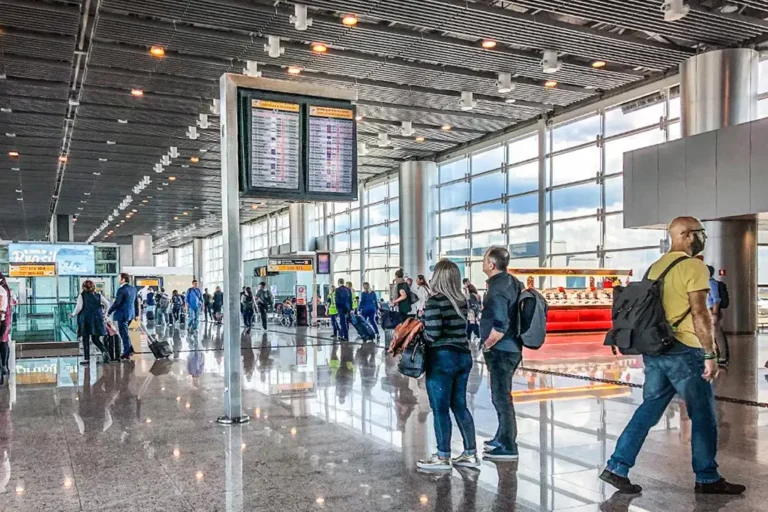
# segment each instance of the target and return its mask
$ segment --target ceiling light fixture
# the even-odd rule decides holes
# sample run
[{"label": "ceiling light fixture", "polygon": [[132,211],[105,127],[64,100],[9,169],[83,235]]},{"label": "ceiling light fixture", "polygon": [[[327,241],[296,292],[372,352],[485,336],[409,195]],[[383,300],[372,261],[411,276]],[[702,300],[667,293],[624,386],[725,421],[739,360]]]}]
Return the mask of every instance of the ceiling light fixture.
[{"label": "ceiling light fixture", "polygon": [[175,158],[174,159],[179,157],[179,152],[177,147],[172,146],[172,147],[169,148],[169,152],[168,154],[171,158]]},{"label": "ceiling light fixture", "polygon": [[365,156],[369,153],[368,152],[367,146],[365,142],[358,142],[357,151],[358,156]]},{"label": "ceiling light fixture", "polygon": [[668,22],[678,21],[688,15],[690,11],[690,5],[686,4],[683,0],[664,0],[659,10],[664,13],[664,20]]},{"label": "ceiling light fixture", "polygon": [[390,143],[388,134],[384,132],[380,132],[382,133],[378,133],[378,138],[377,145],[379,148],[383,148],[388,147]]},{"label": "ceiling light fixture", "polygon": [[595,60],[597,61],[593,61],[591,64],[592,67],[597,69],[602,68],[606,66],[606,62],[601,60]]},{"label": "ceiling light fixture", "polygon": [[[262,76],[262,72],[258,70],[258,61],[246,60],[246,67],[242,69],[244,75],[257,78]],[[213,112],[217,114],[219,112]]]},{"label": "ceiling light fixture", "polygon": [[473,93],[470,91],[461,91],[460,107],[461,111],[469,111],[473,109],[473,108],[477,106],[477,102],[473,98]]},{"label": "ceiling light fixture", "polygon": [[356,121],[359,122],[363,120],[364,118],[365,117],[361,115],[357,115],[355,118]]},{"label": "ceiling light fixture", "polygon": [[58,157],[58,161],[62,163],[66,163],[68,161],[68,157],[64,155],[62,155]]},{"label": "ceiling light fixture", "polygon": [[192,156],[191,158],[190,156],[190,161],[193,163],[198,163],[200,159],[198,156]]},{"label": "ceiling light fixture", "polygon": [[5,136],[11,138],[15,138],[16,136],[16,134],[15,133],[7,132],[6,131]]},{"label": "ceiling light fixture", "polygon": [[161,58],[165,56],[165,49],[161,46],[157,45],[153,45],[150,49],[149,52],[152,56],[157,58]]},{"label": "ceiling light fixture", "polygon": [[172,176],[168,177],[168,180],[171,181],[175,181],[176,179],[176,177]]},{"label": "ceiling light fixture", "polygon": [[289,66],[287,70],[288,73],[293,75],[297,75],[301,73],[301,68],[297,66]]},{"label": "ceiling light fixture", "polygon": [[509,93],[515,89],[515,84],[512,83],[512,77],[511,73],[507,72],[499,72],[498,75],[497,85],[497,89],[499,93]]},{"label": "ceiling light fixture", "polygon": [[487,39],[482,41],[481,46],[486,49],[491,49],[497,46],[497,41]]},{"label": "ceiling light fixture", "polygon": [[185,216],[188,216],[189,214],[189,212],[185,212],[187,211],[183,212],[184,217]]},{"label": "ceiling light fixture", "polygon": [[20,171],[20,168],[18,167],[14,167],[10,169],[13,171]]},{"label": "ceiling light fixture", "polygon": [[551,74],[556,72],[560,70],[563,63],[558,59],[558,55],[557,51],[551,50],[544,50],[543,57],[540,63],[542,67],[542,72],[547,74]]},{"label": "ceiling light fixture", "polygon": [[18,158],[19,156],[19,152],[14,150],[12,150],[8,152],[9,157],[14,158]]},{"label": "ceiling light fixture", "polygon": [[423,136],[417,136],[415,139],[415,140],[417,143],[421,143],[425,142],[425,137]]},{"label": "ceiling light fixture", "polygon": [[297,4],[295,6],[294,15],[290,16],[289,21],[294,24],[296,30],[301,31],[305,31],[308,27],[313,25],[313,20],[307,16],[307,5]]},{"label": "ceiling light fixture", "polygon": [[355,15],[351,14],[347,14],[342,18],[342,22],[345,26],[349,26],[350,27],[354,26],[358,23],[358,19]]},{"label": "ceiling light fixture", "polygon": [[321,43],[314,43],[312,46],[312,50],[318,53],[324,53],[328,50],[327,46]]},{"label": "ceiling light fixture", "polygon": [[106,142],[107,145],[116,145],[116,141],[108,140]]},{"label": "ceiling light fixture", "polygon": [[448,124],[444,124],[441,128],[442,131],[450,131],[452,128],[452,126]]},{"label": "ceiling light fixture", "polygon": [[558,82],[554,80],[549,80],[544,83],[544,87],[549,88],[553,88],[557,86]]},{"label": "ceiling light fixture", "polygon": [[106,162],[109,160],[106,158],[99,158],[98,161],[101,162]]},{"label": "ceiling light fixture", "polygon": [[0,113],[12,113],[12,109],[8,107],[0,107]]},{"label": "ceiling light fixture", "polygon": [[126,119],[117,119],[117,122],[120,124],[128,124],[128,120]]},{"label": "ceiling light fixture", "polygon": [[99,172],[93,172],[92,174],[96,176],[100,176],[102,174]]},{"label": "ceiling light fixture", "polygon": [[264,45],[264,51],[268,53],[271,58],[277,58],[285,53],[285,48],[280,45],[280,36],[268,35],[268,43]]},{"label": "ceiling light fixture", "polygon": [[179,220],[179,217],[178,216],[174,216],[173,219],[174,220]]},{"label": "ceiling light fixture", "polygon": [[188,129],[186,133],[187,137],[191,140],[197,140],[199,137],[196,126],[188,126]]},{"label": "ceiling light fixture", "polygon": [[505,98],[505,103],[509,104],[513,104],[516,103],[517,100],[513,98],[507,98],[506,100]]},{"label": "ceiling light fixture", "polygon": [[143,97],[144,95],[144,91],[141,89],[135,88],[131,90],[131,95],[135,97]]}]

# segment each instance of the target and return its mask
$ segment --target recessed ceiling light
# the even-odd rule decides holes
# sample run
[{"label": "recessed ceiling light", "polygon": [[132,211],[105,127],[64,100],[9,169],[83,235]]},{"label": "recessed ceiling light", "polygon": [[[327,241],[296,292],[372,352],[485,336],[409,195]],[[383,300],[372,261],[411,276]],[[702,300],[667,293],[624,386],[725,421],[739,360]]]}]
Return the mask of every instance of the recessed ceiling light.
[{"label": "recessed ceiling light", "polygon": [[207,153],[208,151],[208,149],[202,148],[198,151],[201,153]]},{"label": "recessed ceiling light", "polygon": [[16,136],[16,134],[15,133],[7,132],[6,131],[5,136],[11,138],[15,138]]},{"label": "recessed ceiling light", "polygon": [[314,43],[312,46],[312,50],[318,53],[322,53],[327,52],[328,49],[327,46],[321,43]]},{"label": "recessed ceiling light", "polygon": [[108,140],[106,142],[107,145],[115,145],[116,143],[116,141]]},{"label": "recessed ceiling light", "polygon": [[89,192],[84,192],[85,197],[86,196],[90,196],[92,194]]},{"label": "recessed ceiling light", "polygon": [[148,200],[142,200],[142,203],[146,203],[145,204],[149,202]]},{"label": "recessed ceiling light", "polygon": [[159,58],[165,56],[165,50],[162,46],[156,45],[154,45],[150,48],[149,53],[154,57],[155,57]]},{"label": "recessed ceiling light", "polygon": [[9,157],[14,158],[20,157],[19,156],[19,152],[14,150],[12,150],[8,152]]},{"label": "recessed ceiling light", "polygon": [[584,89],[589,90],[593,90],[597,88],[593,85],[586,85],[588,86],[584,86]]},{"label": "recessed ceiling light", "polygon": [[591,62],[591,66],[594,68],[602,68],[606,66],[606,62],[604,61],[598,60]]},{"label": "recessed ceiling light", "polygon": [[87,204],[87,201],[85,200],[81,200],[80,203],[83,204]]},{"label": "recessed ceiling light", "polygon": [[24,198],[21,197],[17,198],[17,201],[23,201],[23,199]]},{"label": "recessed ceiling light", "polygon": [[199,158],[198,156],[193,156],[189,158],[192,163],[198,163],[200,159]]},{"label": "recessed ceiling light", "polygon": [[135,97],[143,97],[144,95],[144,90],[135,88],[131,90],[131,95]]},{"label": "recessed ceiling light", "polygon": [[102,174],[99,172],[93,172],[92,174],[96,176],[100,176]]},{"label": "recessed ceiling light", "polygon": [[16,189],[16,193],[17,193],[21,194],[22,192],[22,190],[18,189]]},{"label": "recessed ceiling light", "polygon": [[185,216],[188,216],[189,214],[189,212],[185,212],[187,211],[183,212],[184,217]]},{"label": "recessed ceiling light", "polygon": [[138,210],[136,209],[132,209],[132,213],[136,213]]},{"label": "recessed ceiling light", "polygon": [[346,26],[355,26],[358,22],[358,20],[356,16],[352,14],[346,14],[342,19],[342,23]]},{"label": "recessed ceiling light", "polygon": [[256,204],[252,204],[251,207],[251,209],[255,210],[258,209],[258,205]]},{"label": "recessed ceiling light", "polygon": [[66,163],[68,161],[68,157],[64,155],[62,155],[58,157],[58,161],[62,163]]},{"label": "recessed ceiling light", "polygon": [[450,131],[452,128],[452,126],[448,124],[444,124],[441,128],[442,131]]},{"label": "recessed ceiling light", "polygon": [[128,124],[128,120],[126,119],[117,119],[117,122],[120,124]]},{"label": "recessed ceiling light", "polygon": [[182,164],[181,167],[184,168],[189,168],[189,165],[187,164]]},{"label": "recessed ceiling light", "polygon": [[425,141],[425,137],[421,136],[417,136],[415,139],[416,142],[421,143]]},{"label": "recessed ceiling light", "polygon": [[99,158],[98,161],[101,162],[106,162],[109,160],[106,158]]},{"label": "recessed ceiling light", "polygon": [[168,179],[170,181],[175,181],[176,179],[177,178],[173,176],[169,176]]},{"label": "recessed ceiling light", "polygon": [[12,113],[12,109],[7,107],[2,107],[1,109],[0,107],[0,112],[5,113]]},{"label": "recessed ceiling light", "polygon": [[179,220],[179,217],[178,216],[174,216],[173,219],[174,220]]},{"label": "recessed ceiling light", "polygon": [[509,104],[513,104],[516,103],[517,100],[513,98],[507,98],[506,100],[505,98],[505,103]]},{"label": "recessed ceiling light", "polygon": [[544,83],[544,87],[549,88],[553,88],[557,86],[558,82],[554,80],[549,80]]},{"label": "recessed ceiling light", "polygon": [[167,182],[163,182],[162,184],[163,186],[167,186],[170,184]]},{"label": "recessed ceiling light", "polygon": [[18,167],[14,167],[10,169],[13,171],[20,171],[20,168]]},{"label": "recessed ceiling light", "polygon": [[287,70],[288,73],[291,74],[296,75],[301,73],[301,68],[297,66],[289,66]]},{"label": "recessed ceiling light", "polygon": [[482,41],[481,45],[483,48],[490,49],[496,47],[497,43],[496,41],[492,40],[487,40],[487,39]]}]

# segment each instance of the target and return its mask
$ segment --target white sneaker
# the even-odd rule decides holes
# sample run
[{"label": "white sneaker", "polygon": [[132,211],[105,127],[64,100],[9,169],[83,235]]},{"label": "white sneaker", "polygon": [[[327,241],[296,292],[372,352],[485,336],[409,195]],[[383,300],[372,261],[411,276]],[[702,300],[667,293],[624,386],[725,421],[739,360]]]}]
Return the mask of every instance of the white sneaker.
[{"label": "white sneaker", "polygon": [[457,457],[452,459],[452,465],[458,467],[477,468],[481,468],[481,462],[477,454],[468,454],[464,453]]},{"label": "white sneaker", "polygon": [[445,459],[440,457],[435,453],[430,459],[426,460],[421,460],[417,462],[417,468],[426,471],[450,471],[452,468],[451,459],[447,458]]}]

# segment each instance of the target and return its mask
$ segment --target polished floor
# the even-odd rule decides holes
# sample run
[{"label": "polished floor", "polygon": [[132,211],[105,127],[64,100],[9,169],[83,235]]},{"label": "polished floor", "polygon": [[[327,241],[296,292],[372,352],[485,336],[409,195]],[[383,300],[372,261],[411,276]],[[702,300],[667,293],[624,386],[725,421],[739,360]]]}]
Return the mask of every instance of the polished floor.
[{"label": "polished floor", "polygon": [[[480,471],[464,470],[441,476],[419,474],[414,462],[435,450],[432,418],[423,382],[402,377],[380,344],[334,343],[326,332],[275,327],[265,334],[257,330],[241,337],[245,403],[252,422],[240,427],[220,427],[214,419],[223,412],[223,358],[221,332],[210,325],[194,336],[166,328],[159,333],[174,343],[174,359],[159,363],[146,351],[127,363],[81,367],[76,356],[54,356],[17,359],[11,381],[0,389],[0,511],[310,511],[333,510],[378,511],[720,511],[765,511],[768,497],[768,371],[762,367],[768,356],[768,339],[732,339],[732,367],[716,383],[721,431],[719,460],[724,476],[750,486],[745,496],[737,498],[695,498],[689,455],[690,420],[676,402],[649,437],[632,476],[646,488],[642,495],[628,501],[597,478],[617,438],[641,398],[642,366],[637,359],[616,357],[601,346],[599,336],[561,336],[550,339],[542,351],[529,353],[514,381],[521,456],[518,463],[484,463]],[[492,435],[496,426],[486,368],[478,360],[469,379],[469,402],[476,421],[479,443]],[[461,437],[454,431],[454,452],[461,452]]]}]

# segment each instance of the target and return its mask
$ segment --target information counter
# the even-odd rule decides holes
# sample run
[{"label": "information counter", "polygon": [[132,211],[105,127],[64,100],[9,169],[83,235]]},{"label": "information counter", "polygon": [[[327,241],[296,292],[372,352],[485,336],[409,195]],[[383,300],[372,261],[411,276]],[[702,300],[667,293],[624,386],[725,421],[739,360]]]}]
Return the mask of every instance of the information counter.
[{"label": "information counter", "polygon": [[613,295],[613,286],[625,283],[632,274],[632,270],[575,268],[513,268],[508,271],[522,281],[527,288],[536,288],[537,282],[544,281],[544,286],[539,290],[548,302],[547,333],[584,332],[606,332],[612,327],[611,310]]}]

